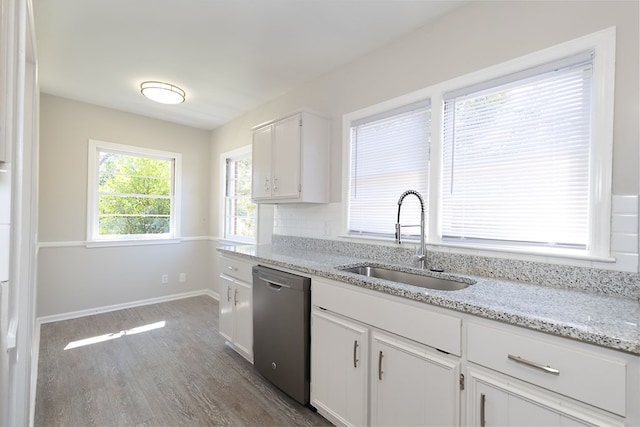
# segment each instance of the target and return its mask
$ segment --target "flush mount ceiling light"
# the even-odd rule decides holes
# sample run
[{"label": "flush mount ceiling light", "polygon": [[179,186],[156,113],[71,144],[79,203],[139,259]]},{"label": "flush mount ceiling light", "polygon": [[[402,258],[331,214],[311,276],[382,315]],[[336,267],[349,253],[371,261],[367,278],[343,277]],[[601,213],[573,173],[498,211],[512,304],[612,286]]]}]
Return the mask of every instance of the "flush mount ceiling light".
[{"label": "flush mount ceiling light", "polygon": [[174,85],[167,83],[155,81],[146,81],[140,84],[142,94],[147,98],[156,102],[166,104],[179,104],[185,101],[185,91]]}]

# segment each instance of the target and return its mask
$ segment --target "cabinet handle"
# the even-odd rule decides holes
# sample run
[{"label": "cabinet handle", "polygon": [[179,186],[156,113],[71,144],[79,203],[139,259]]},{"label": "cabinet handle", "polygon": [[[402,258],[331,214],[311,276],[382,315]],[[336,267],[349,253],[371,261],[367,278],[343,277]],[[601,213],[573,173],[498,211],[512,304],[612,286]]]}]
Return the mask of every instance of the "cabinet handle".
[{"label": "cabinet handle", "polygon": [[540,370],[547,373],[555,375],[559,375],[560,371],[547,365],[546,366],[541,364],[524,359],[519,356],[515,356],[511,354],[508,354],[508,359],[527,366]]},{"label": "cabinet handle", "polygon": [[380,382],[382,379],[382,375],[383,373],[382,366],[383,352],[381,351],[379,352],[378,369],[378,375]]},{"label": "cabinet handle", "polygon": [[237,306],[238,296],[238,289],[236,289],[234,293],[234,306]]},{"label": "cabinet handle", "polygon": [[357,349],[359,345],[358,344],[357,340],[354,340],[353,355],[353,360],[354,368],[357,368],[357,362],[359,361],[357,358]]},{"label": "cabinet handle", "polygon": [[265,183],[264,187],[266,193],[267,192],[269,191],[269,178],[265,177]]},{"label": "cabinet handle", "polygon": [[273,190],[276,191],[278,187],[277,188],[277,183],[278,179],[276,178],[274,178],[273,181]]},{"label": "cabinet handle", "polygon": [[232,287],[228,286],[227,291],[227,302],[230,302],[231,300],[230,292]]},{"label": "cabinet handle", "polygon": [[483,393],[481,393],[480,398],[480,425],[481,427],[485,427],[486,426],[485,413],[486,399],[486,395]]},{"label": "cabinet handle", "polygon": [[237,271],[237,268],[235,268],[231,266],[227,266],[227,269],[233,271]]}]

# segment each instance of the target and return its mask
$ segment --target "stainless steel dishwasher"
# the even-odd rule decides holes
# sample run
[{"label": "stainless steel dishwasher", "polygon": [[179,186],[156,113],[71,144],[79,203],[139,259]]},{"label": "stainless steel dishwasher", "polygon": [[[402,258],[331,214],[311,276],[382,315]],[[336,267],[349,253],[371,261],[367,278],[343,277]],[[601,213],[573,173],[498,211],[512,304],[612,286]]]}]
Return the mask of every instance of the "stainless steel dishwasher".
[{"label": "stainless steel dishwasher", "polygon": [[254,365],[256,370],[284,392],[302,404],[307,405],[309,401],[310,367],[310,278],[288,273],[262,266],[253,266],[253,285]]}]

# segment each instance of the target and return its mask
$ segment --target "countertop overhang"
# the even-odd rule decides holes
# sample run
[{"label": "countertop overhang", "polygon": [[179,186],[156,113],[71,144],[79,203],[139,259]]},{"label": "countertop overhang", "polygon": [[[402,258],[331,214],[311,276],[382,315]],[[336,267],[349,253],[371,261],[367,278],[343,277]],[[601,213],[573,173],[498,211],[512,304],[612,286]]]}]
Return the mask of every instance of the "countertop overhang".
[{"label": "countertop overhang", "polygon": [[[276,245],[221,246],[218,250],[250,259],[258,263],[263,263],[350,284],[356,286],[494,320],[633,354],[640,355],[640,302],[630,298],[618,297],[483,277],[450,273],[454,276],[472,280],[476,283],[462,290],[450,291],[432,290],[344,272],[335,267],[381,262],[361,258]],[[398,265],[398,269],[408,269]]]}]

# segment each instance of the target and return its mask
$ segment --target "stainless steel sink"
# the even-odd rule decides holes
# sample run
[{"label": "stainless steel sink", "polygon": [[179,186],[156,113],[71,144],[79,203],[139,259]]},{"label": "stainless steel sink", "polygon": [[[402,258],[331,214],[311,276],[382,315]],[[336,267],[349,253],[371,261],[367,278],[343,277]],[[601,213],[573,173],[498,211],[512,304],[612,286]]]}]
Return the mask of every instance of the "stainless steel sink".
[{"label": "stainless steel sink", "polygon": [[383,267],[375,266],[357,266],[348,268],[339,268],[341,271],[358,274],[365,276],[416,286],[429,289],[453,291],[467,288],[471,284],[464,282],[453,280],[394,270]]}]

